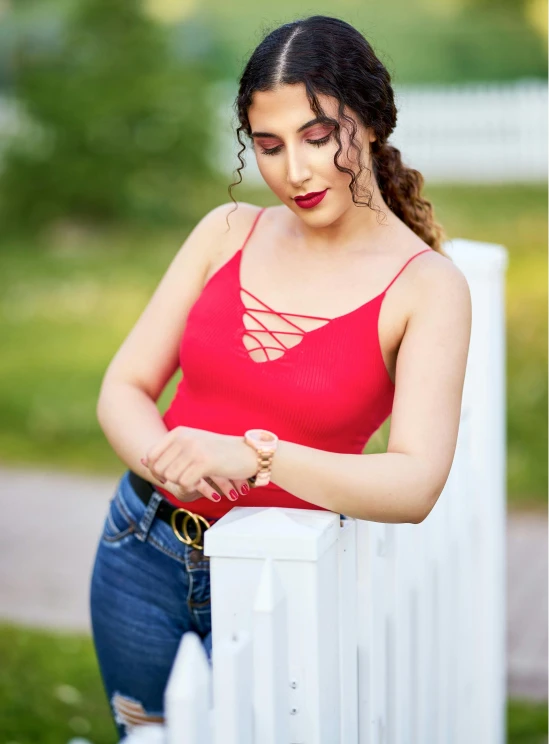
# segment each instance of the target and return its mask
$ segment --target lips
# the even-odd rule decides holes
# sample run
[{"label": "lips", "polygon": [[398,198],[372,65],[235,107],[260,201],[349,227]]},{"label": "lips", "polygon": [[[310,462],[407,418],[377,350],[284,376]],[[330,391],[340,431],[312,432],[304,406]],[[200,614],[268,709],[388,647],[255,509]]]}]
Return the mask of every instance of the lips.
[{"label": "lips", "polygon": [[308,200],[324,192],[311,192],[303,196],[297,196],[296,195],[295,200]]},{"label": "lips", "polygon": [[325,191],[317,192],[311,192],[305,196],[294,197],[296,204],[302,208],[310,208],[315,206],[321,202],[325,195],[328,189],[323,190]]}]

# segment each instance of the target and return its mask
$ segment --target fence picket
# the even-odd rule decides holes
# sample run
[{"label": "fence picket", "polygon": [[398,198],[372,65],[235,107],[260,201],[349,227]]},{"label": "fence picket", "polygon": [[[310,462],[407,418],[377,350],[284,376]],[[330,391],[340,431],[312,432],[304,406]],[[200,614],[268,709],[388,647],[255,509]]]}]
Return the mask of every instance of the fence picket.
[{"label": "fence picket", "polygon": [[212,655],[214,702],[214,744],[254,744],[253,731],[253,668],[252,645],[250,634],[244,630],[238,634],[230,635],[216,645]]},{"label": "fence picket", "polygon": [[167,744],[211,744],[211,672],[206,653],[198,635],[188,631],[183,637],[179,647],[165,692],[165,712],[168,731]]},{"label": "fence picket", "polygon": [[287,603],[284,589],[271,559],[265,559],[254,605],[253,645],[254,651],[254,706],[255,740],[256,744],[289,744],[289,684]]},{"label": "fence picket", "polygon": [[358,688],[357,684],[358,672],[357,647],[357,608],[356,585],[357,578],[356,563],[356,521],[351,519],[344,519],[341,524],[339,539],[339,572],[338,576],[339,590],[338,604],[339,608],[340,689],[341,721],[341,744],[357,744],[358,738]]}]

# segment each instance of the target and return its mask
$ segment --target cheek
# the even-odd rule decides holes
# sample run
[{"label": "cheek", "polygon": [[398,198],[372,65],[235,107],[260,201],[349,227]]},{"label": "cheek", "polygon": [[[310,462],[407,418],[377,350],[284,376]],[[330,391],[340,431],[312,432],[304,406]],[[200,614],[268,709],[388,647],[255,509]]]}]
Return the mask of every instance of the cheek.
[{"label": "cheek", "polygon": [[[369,143],[367,139],[364,141],[359,130],[355,135],[354,144],[351,144],[350,132],[342,129],[341,138],[342,148],[338,160],[341,165],[357,172],[360,161],[367,166],[369,159]],[[361,153],[356,149],[361,148]]]},{"label": "cheek", "polygon": [[[336,166],[334,160],[339,147],[335,142],[334,146],[330,148],[330,152],[324,155],[324,159],[323,172],[333,185],[337,185],[343,188],[347,188],[350,176],[346,173],[339,170]],[[346,146],[342,142],[342,149],[338,156],[337,162],[339,166],[353,170],[355,169],[353,164],[346,155]]]},{"label": "cheek", "polygon": [[[271,162],[268,157],[259,157],[257,161],[259,172],[266,183],[271,189],[276,190],[277,186],[281,181],[280,167],[275,162]],[[276,160],[276,156],[273,156],[272,161]]]}]

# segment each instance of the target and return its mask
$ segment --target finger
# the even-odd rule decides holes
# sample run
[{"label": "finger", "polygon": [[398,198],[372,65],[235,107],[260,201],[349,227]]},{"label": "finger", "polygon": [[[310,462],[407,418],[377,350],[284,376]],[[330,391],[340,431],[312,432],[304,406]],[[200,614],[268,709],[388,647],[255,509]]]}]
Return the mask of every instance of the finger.
[{"label": "finger", "polygon": [[196,490],[198,491],[207,498],[212,501],[218,503],[222,500],[222,497],[214,487],[204,479],[201,479],[198,486]]},{"label": "finger", "polygon": [[154,446],[149,449],[145,456],[148,463],[154,465],[160,457],[172,444],[177,434],[176,429],[172,429],[165,434]]},{"label": "finger", "polygon": [[189,464],[177,443],[173,442],[161,455],[156,462],[149,463],[149,469],[154,476],[160,480],[172,480],[178,482],[175,478],[168,476],[167,471],[173,465],[176,472],[181,472]]},{"label": "finger", "polygon": [[[185,482],[184,473],[191,467],[192,463],[184,458],[182,462],[181,457],[176,459],[164,470],[165,477],[172,482],[180,484],[186,488],[188,487]],[[196,479],[197,481],[200,476],[200,473]],[[195,467],[196,463],[194,463]]]},{"label": "finger", "polygon": [[218,489],[231,501],[235,501],[240,497],[232,481],[224,477],[218,476],[210,476],[211,480]]},{"label": "finger", "polygon": [[187,467],[176,482],[181,487],[184,492],[191,492],[198,491],[205,497],[215,502],[219,502],[222,497],[216,490],[215,484],[212,484],[210,479],[206,480],[202,477],[202,467],[199,463],[195,463]]},{"label": "finger", "polygon": [[151,480],[157,480],[163,483],[166,483],[166,479],[159,478],[154,475],[146,459],[142,457],[140,460],[141,464],[147,469],[148,473],[146,477]]},{"label": "finger", "polygon": [[173,495],[180,501],[186,503],[194,501],[198,499],[203,498],[203,494],[197,491],[188,492],[183,489],[176,483],[168,481],[164,487],[168,491]]},{"label": "finger", "polygon": [[247,479],[241,480],[241,479],[232,480],[232,481],[240,495],[246,495],[250,493],[250,486]]}]

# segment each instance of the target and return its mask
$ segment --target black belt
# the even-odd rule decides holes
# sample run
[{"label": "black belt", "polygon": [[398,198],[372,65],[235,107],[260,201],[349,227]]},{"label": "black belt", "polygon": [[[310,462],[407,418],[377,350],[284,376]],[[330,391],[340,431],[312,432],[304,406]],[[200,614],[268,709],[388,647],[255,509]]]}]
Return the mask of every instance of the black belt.
[{"label": "black belt", "polygon": [[[176,507],[169,502],[161,493],[162,501],[157,505],[156,516],[170,525],[178,539],[182,542],[199,550],[203,550],[203,534],[216,520],[209,521],[201,515],[195,514],[182,507]],[[155,489],[151,483],[129,469],[129,481],[134,491],[142,502],[147,506]]]}]

